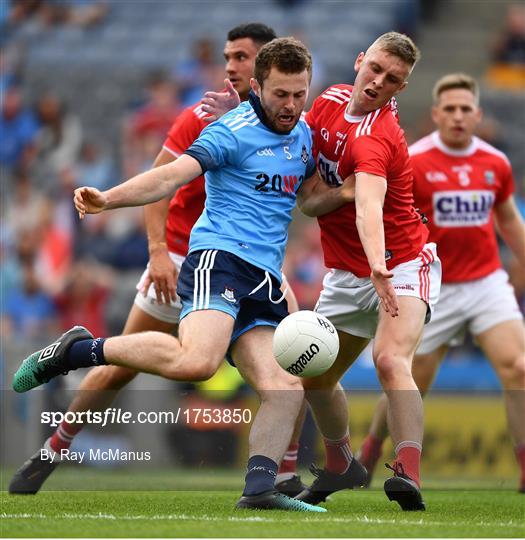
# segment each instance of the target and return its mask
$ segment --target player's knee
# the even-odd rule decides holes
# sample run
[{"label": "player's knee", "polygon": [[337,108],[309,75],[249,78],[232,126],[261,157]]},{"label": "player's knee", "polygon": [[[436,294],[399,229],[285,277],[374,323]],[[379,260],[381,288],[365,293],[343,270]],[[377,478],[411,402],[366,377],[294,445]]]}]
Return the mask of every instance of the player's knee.
[{"label": "player's knee", "polygon": [[202,358],[188,360],[184,370],[184,375],[181,376],[180,365],[178,362],[174,362],[165,366],[162,371],[161,376],[168,379],[178,381],[185,381],[194,382],[205,381],[211,378],[217,371],[217,365],[209,361]]},{"label": "player's knee", "polygon": [[[162,376],[173,380],[195,381],[194,382],[209,380],[215,374],[219,366],[224,360],[224,355],[219,350],[213,351],[203,351],[202,347],[195,346],[195,344],[183,344],[181,349],[173,354],[171,361],[166,363]],[[181,364],[184,364],[184,375],[181,380]]]},{"label": "player's knee", "polygon": [[193,372],[193,376],[192,380],[197,381],[205,381],[213,377],[217,370],[217,364],[209,361],[202,361],[195,365],[195,368]]},{"label": "player's knee", "polygon": [[380,381],[383,386],[389,386],[399,380],[409,378],[411,379],[412,377],[408,362],[401,358],[397,357],[393,354],[388,352],[379,352],[375,360],[376,368]]}]

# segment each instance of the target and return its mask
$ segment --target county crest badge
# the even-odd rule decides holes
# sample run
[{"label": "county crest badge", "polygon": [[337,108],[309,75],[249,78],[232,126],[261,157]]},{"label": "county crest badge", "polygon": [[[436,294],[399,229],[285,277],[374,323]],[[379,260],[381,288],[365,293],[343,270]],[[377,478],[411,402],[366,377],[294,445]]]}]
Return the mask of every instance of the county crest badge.
[{"label": "county crest badge", "polygon": [[304,164],[308,164],[309,154],[305,145],[302,146],[301,159]]},{"label": "county crest badge", "polygon": [[221,293],[221,297],[222,297],[227,301],[231,303],[236,303],[237,300],[235,299],[234,290],[228,287],[225,287],[225,289],[223,293]]},{"label": "county crest badge", "polygon": [[494,171],[490,170],[485,170],[484,173],[485,180],[485,184],[491,186],[495,184],[495,175]]}]

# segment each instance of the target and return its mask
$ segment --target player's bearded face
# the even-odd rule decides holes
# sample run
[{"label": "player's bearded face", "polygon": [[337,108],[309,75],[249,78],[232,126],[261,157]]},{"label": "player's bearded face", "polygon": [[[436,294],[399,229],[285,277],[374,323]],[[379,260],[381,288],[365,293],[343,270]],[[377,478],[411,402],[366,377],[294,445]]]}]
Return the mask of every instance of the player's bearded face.
[{"label": "player's bearded face", "polygon": [[458,89],[444,90],[439,96],[438,101],[432,109],[432,118],[438,128],[442,141],[447,145],[453,148],[465,148],[471,143],[473,134],[482,117],[481,111],[476,102],[475,96],[468,89]]},{"label": "player's bearded face", "polygon": [[243,100],[247,99],[250,88],[250,80],[253,76],[255,58],[260,46],[255,44],[251,38],[241,38],[236,40],[226,42],[224,52],[224,56],[226,63],[225,67],[227,75],[235,89]]},{"label": "player's bearded face", "polygon": [[349,105],[351,115],[363,115],[381,107],[406,87],[406,81],[410,73],[410,66],[400,58],[380,49],[373,48],[364,53],[360,53],[355,64],[355,69],[357,73],[352,94],[352,100]]},{"label": "player's bearded face", "polygon": [[273,130],[279,133],[289,133],[298,123],[305,106],[308,96],[310,76],[306,70],[301,73],[295,74],[286,74],[279,71],[275,68],[272,68],[262,87],[252,78],[252,88],[261,99],[261,104],[267,118],[268,123]]}]

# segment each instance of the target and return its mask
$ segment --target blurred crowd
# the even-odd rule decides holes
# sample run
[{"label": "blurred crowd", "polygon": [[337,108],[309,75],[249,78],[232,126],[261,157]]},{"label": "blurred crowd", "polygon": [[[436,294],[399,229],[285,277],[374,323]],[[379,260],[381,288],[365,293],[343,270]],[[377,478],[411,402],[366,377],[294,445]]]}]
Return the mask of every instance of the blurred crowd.
[{"label": "blurred crowd", "polygon": [[[1,336],[26,340],[41,339],[82,322],[97,336],[120,332],[130,306],[127,300],[118,304],[122,288],[127,287],[129,294],[126,298],[133,298],[135,279],[147,264],[148,252],[141,209],[124,209],[79,221],[71,204],[73,189],[84,184],[106,189],[150,167],[173,121],[184,107],[198,100],[207,89],[221,89],[224,73],[221,55],[222,45],[207,37],[197,37],[186,59],[167,71],[155,70],[145,75],[143,89],[127,107],[127,113],[121,123],[119,144],[109,148],[87,132],[73,102],[66,102],[50,76],[49,89],[29,102],[24,82],[26,70],[24,47],[9,40],[9,30],[23,24],[31,24],[46,28],[62,25],[80,26],[88,31],[109,16],[111,4],[96,0],[14,0],[9,3],[1,0],[3,18],[0,22],[8,37],[0,41],[0,134],[0,166],[2,191],[0,251]],[[296,293],[301,307],[311,309],[317,299],[325,269],[322,259],[317,222],[298,215],[293,227],[284,270]],[[494,69],[504,66],[522,74],[525,69],[525,11],[522,5],[509,8],[507,28],[494,39],[494,61],[487,78],[495,85],[514,87],[515,79],[497,78]],[[485,124],[482,136],[505,151],[506,142],[500,125],[489,119]],[[523,303],[525,284],[522,269],[514,268],[508,260],[514,283]],[[409,133],[413,139],[427,133],[432,127],[424,122]],[[324,87],[323,68],[319,65],[313,95]],[[523,201],[523,169],[517,172],[518,199]],[[78,99],[89,99],[90,90],[86,94]]]},{"label": "blurred crowd", "polygon": [[105,18],[110,7],[104,0],[10,0],[9,9],[1,10],[6,21],[3,21],[7,28],[14,27],[27,23],[37,25],[46,28],[62,25],[68,25],[88,28],[97,24]]},{"label": "blurred crowd", "polygon": [[505,23],[502,29],[494,35],[491,53],[491,57],[492,62],[487,73],[487,80],[489,84],[496,87],[506,89],[514,89],[523,92],[525,85],[525,5],[522,3],[509,6],[506,14]]}]

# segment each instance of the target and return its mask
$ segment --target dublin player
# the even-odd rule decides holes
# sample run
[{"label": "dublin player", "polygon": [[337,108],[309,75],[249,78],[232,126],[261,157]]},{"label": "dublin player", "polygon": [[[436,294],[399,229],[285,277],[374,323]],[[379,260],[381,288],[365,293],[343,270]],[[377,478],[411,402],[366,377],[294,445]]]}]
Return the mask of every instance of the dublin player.
[{"label": "dublin player", "polygon": [[13,388],[20,392],[27,391],[73,369],[104,364],[119,365],[177,380],[204,380],[214,375],[228,350],[242,375],[259,394],[262,402],[250,431],[250,454],[244,492],[237,504],[238,508],[277,509],[314,512],[324,510],[275,492],[274,485],[279,463],[285,451],[304,397],[300,381],[280,368],[272,353],[273,330],[287,313],[285,297],[279,289],[288,226],[297,194],[305,180],[314,176],[315,166],[311,153],[311,132],[302,118],[311,76],[311,56],[303,44],[292,38],[280,38],[267,44],[258,51],[249,100],[208,127],[182,156],[174,162],[141,174],[104,193],[86,186],[75,191],[74,203],[80,217],[119,207],[149,204],[173,193],[175,189],[204,173],[206,180],[206,207],[191,232],[189,252],[181,268],[177,289],[182,305],[179,339],[157,331],[95,340],[83,327],[75,327],[49,346],[27,357],[13,378]]},{"label": "dublin player", "polygon": [[[202,176],[180,188],[171,200],[165,199],[144,208],[150,258],[150,262],[137,287],[138,291],[122,334],[150,331],[174,332],[178,325],[181,303],[175,292],[178,272],[187,253],[191,229],[203,210],[205,200],[204,177]],[[225,67],[229,85],[237,91],[243,101],[248,99],[256,54],[261,47],[276,37],[275,31],[262,23],[247,23],[232,28],[228,33],[224,51]],[[120,366],[101,366],[93,369],[86,375],[68,410],[72,412],[102,411],[108,408],[119,391],[136,377],[138,371]],[[171,162],[180,156],[192,144],[207,125],[206,102],[204,98],[203,104],[197,103],[183,111],[173,124],[153,167],[158,167]],[[36,493],[60,462],[57,458],[53,461],[41,460],[39,450],[15,473],[9,487],[10,493]],[[287,494],[294,495],[301,491],[304,487],[296,473],[297,452],[292,450],[286,453],[277,477],[277,487]],[[61,450],[68,449],[84,424],[64,420],[42,447],[59,454]],[[287,298],[289,310],[294,312],[298,307],[293,293],[288,287]],[[303,417],[299,417],[293,438],[297,440]]]}]

